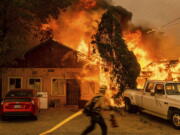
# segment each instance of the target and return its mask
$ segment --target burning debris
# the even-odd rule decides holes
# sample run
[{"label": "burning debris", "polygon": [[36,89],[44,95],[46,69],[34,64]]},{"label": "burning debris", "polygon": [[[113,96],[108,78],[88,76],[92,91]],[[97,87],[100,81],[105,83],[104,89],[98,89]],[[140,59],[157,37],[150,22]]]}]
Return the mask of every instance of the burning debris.
[{"label": "burning debris", "polygon": [[123,37],[126,42],[128,46],[129,50],[133,51],[137,58],[142,68],[153,62],[156,62],[161,61],[165,59],[169,59],[169,60],[173,59],[177,59],[180,58],[180,56],[177,50],[179,50],[179,46],[172,42],[174,41],[169,37],[166,37],[163,33],[157,32],[152,32],[150,28],[142,29],[141,27],[139,28],[135,28],[135,30],[131,28],[128,30],[123,32]]},{"label": "burning debris", "polygon": [[[142,28],[138,28],[140,29],[126,31],[123,33],[123,37],[126,42],[128,46],[129,50],[133,51],[137,58],[139,63],[141,66],[141,73],[139,77],[139,79],[137,79],[138,84],[138,88],[142,88],[143,86],[142,80],[148,80],[146,79],[155,80],[164,80],[179,81],[180,75],[179,77],[180,69],[180,62],[178,59],[180,58],[179,54],[174,51],[175,50],[179,50],[177,45],[172,44],[171,40],[169,40],[166,36],[166,40],[163,34],[162,33],[152,32],[154,33],[149,33],[150,29],[142,30]],[[175,48],[170,49],[167,45],[174,47]],[[174,58],[178,60],[172,60],[170,59],[175,59]]]},{"label": "burning debris", "polygon": [[[152,63],[142,69],[142,76],[146,76],[144,77],[149,78],[153,80],[157,79],[160,80],[164,80],[179,81],[180,79],[180,61],[178,60],[171,60],[169,61],[165,60],[167,61],[162,61],[154,63]],[[149,74],[147,74],[145,73],[149,72]]]}]

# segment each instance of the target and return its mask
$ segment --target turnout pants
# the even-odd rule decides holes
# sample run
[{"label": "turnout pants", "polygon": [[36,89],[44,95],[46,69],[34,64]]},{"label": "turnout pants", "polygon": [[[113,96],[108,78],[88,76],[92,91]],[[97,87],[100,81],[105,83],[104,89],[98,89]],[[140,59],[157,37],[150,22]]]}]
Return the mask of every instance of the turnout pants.
[{"label": "turnout pants", "polygon": [[97,123],[100,127],[102,132],[102,135],[107,135],[107,127],[103,118],[99,113],[98,115],[94,115],[90,116],[91,120],[90,125],[85,129],[81,135],[86,135],[94,130]]}]

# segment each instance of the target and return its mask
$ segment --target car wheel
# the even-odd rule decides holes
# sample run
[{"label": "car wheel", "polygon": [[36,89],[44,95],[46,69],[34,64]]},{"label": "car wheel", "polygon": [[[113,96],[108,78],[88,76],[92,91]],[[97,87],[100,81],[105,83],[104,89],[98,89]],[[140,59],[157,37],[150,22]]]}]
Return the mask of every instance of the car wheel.
[{"label": "car wheel", "polygon": [[36,116],[32,116],[33,121],[34,120],[38,120],[38,117]]},{"label": "car wheel", "polygon": [[9,119],[5,116],[1,116],[2,121],[7,121]]},{"label": "car wheel", "polygon": [[174,111],[172,112],[171,121],[173,125],[176,129],[180,129],[180,111]]}]

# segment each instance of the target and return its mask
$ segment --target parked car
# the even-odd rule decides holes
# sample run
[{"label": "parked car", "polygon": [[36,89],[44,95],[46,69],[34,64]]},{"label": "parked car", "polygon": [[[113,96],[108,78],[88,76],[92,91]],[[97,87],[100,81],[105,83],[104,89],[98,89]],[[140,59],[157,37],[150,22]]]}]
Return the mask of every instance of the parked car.
[{"label": "parked car", "polygon": [[14,116],[26,116],[33,117],[31,118],[37,119],[38,111],[39,113],[39,101],[36,95],[35,90],[29,89],[12,89],[14,90],[10,90],[3,99],[1,103],[1,111],[2,119],[6,119],[7,117]]},{"label": "parked car", "polygon": [[125,103],[125,110],[131,112],[137,110],[137,108],[144,112],[169,120],[170,120],[175,128],[180,129],[180,82],[168,81],[154,81],[150,80],[145,83],[145,86],[143,90],[139,90],[131,89],[125,90],[124,94],[123,92]]}]

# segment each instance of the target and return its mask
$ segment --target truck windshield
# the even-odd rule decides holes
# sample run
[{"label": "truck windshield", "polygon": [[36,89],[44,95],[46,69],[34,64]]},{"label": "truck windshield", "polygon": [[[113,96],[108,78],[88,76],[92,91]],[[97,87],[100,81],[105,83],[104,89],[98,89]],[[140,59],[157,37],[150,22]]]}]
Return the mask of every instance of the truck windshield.
[{"label": "truck windshield", "polygon": [[169,95],[180,95],[180,83],[167,83],[166,86],[166,93]]}]

